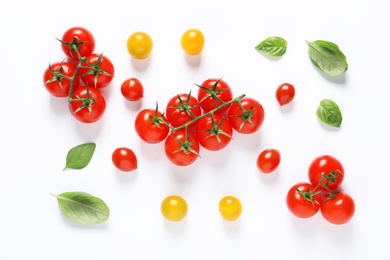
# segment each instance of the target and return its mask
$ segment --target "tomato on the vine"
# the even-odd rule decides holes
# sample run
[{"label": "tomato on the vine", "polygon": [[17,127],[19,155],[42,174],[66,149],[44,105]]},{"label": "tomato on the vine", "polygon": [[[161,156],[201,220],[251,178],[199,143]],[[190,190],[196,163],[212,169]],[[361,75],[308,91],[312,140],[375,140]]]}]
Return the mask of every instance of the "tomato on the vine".
[{"label": "tomato on the vine", "polygon": [[285,105],[289,103],[294,99],[295,95],[295,89],[293,85],[289,83],[283,83],[277,87],[275,95],[276,95],[276,98],[280,106],[281,106]]},{"label": "tomato on the vine", "polygon": [[324,218],[329,222],[333,224],[340,225],[349,222],[352,218],[355,212],[355,203],[353,199],[350,195],[342,191],[335,194],[324,199],[321,208],[321,213]]},{"label": "tomato on the vine", "polygon": [[113,153],[112,154],[112,161],[115,167],[119,170],[125,172],[129,172],[137,169],[138,165],[136,154],[129,148],[125,147],[120,147],[116,149],[115,149]]},{"label": "tomato on the vine", "polygon": [[135,32],[128,37],[127,42],[127,49],[129,53],[133,58],[138,59],[144,59],[148,57],[151,53],[153,48],[153,41],[150,35],[145,32],[140,31],[136,32]]},{"label": "tomato on the vine", "polygon": [[229,221],[233,221],[238,219],[242,213],[242,205],[239,199],[234,196],[229,195],[222,198],[219,203],[219,210],[221,215],[225,220]]},{"label": "tomato on the vine", "polygon": [[136,78],[129,78],[125,80],[124,80],[122,84],[121,85],[121,92],[124,98],[130,101],[136,101],[140,100],[143,96],[144,92],[144,89],[142,84],[141,81]]},{"label": "tomato on the vine", "polygon": [[[204,81],[201,85],[197,85],[198,87],[198,95],[197,97],[199,104],[204,112],[207,112],[221,106],[225,102],[230,102],[233,98],[233,94],[231,89],[227,82],[221,79],[211,78]],[[229,108],[229,106],[225,106],[217,111],[216,113],[224,114]]]},{"label": "tomato on the vine", "polygon": [[198,29],[193,28],[185,31],[182,35],[181,40],[181,44],[182,48],[186,54],[191,55],[197,55],[201,53],[204,47],[204,36],[202,32]]},{"label": "tomato on the vine", "polygon": [[[49,65],[49,67],[45,70],[43,78],[44,85],[48,92],[52,95],[56,97],[68,97],[70,89],[71,83],[70,77],[73,77],[76,71],[76,67],[70,63],[66,61],[58,62]],[[77,74],[73,82],[73,90],[78,88],[80,80]]]},{"label": "tomato on the vine", "polygon": [[79,58],[75,49],[76,47],[81,57],[85,57],[93,53],[95,46],[95,40],[93,34],[87,29],[83,27],[77,26],[68,29],[63,35],[61,39],[61,47],[66,56],[73,60],[78,61]]},{"label": "tomato on the vine", "polygon": [[140,111],[137,115],[135,121],[135,128],[136,132],[141,139],[146,142],[152,144],[158,143],[166,139],[168,135],[170,129],[166,122],[168,122],[165,116],[160,112],[156,109],[151,109],[147,108]]},{"label": "tomato on the vine", "polygon": [[162,214],[166,219],[170,221],[177,222],[182,220],[186,217],[188,210],[188,206],[186,201],[181,197],[177,195],[172,195],[168,196],[162,201],[161,206],[161,212]]},{"label": "tomato on the vine", "polygon": [[292,214],[299,218],[308,218],[313,216],[319,211],[321,198],[318,192],[314,190],[315,188],[311,183],[298,183],[292,186],[289,190],[286,197],[286,203],[289,210]]},{"label": "tomato on the vine", "polygon": [[[182,93],[172,97],[168,102],[166,108],[166,117],[171,125],[174,127],[180,126],[190,121],[196,117],[201,115],[202,112],[197,99],[189,93],[190,94]],[[197,122],[194,122],[190,127],[195,127]]]},{"label": "tomato on the vine", "polygon": [[105,87],[112,81],[115,71],[114,66],[110,59],[106,55],[93,53],[87,56],[85,62],[83,62],[82,67],[79,72],[80,77],[81,81],[85,83],[88,86],[92,88],[101,88]]},{"label": "tomato on the vine", "polygon": [[105,111],[106,107],[106,100],[104,96],[99,89],[91,88],[85,86],[77,88],[74,92],[73,90],[72,101],[68,105],[70,111],[75,118],[81,122],[86,123],[92,123],[98,121],[103,115]]},{"label": "tomato on the vine", "polygon": [[220,150],[226,147],[230,143],[233,134],[233,130],[231,126],[226,118],[219,114],[213,114],[201,118],[198,122],[196,128],[196,136],[201,146],[209,150],[215,151]]},{"label": "tomato on the vine", "polygon": [[267,174],[272,172],[276,170],[276,169],[279,165],[281,160],[281,156],[279,150],[271,148],[263,150],[259,155],[258,155],[256,163],[258,169],[262,172]]},{"label": "tomato on the vine", "polygon": [[315,186],[319,185],[318,189],[325,190],[335,190],[339,188],[342,183],[344,179],[344,169],[342,164],[339,160],[332,156],[328,155],[322,155],[315,158],[311,163],[308,170],[308,176],[311,183]]},{"label": "tomato on the vine", "polygon": [[243,134],[250,134],[255,132],[260,129],[263,123],[264,119],[264,110],[262,105],[258,101],[253,98],[247,97],[243,97],[242,99],[236,102],[232,103],[228,111],[228,119],[233,129]]},{"label": "tomato on the vine", "polygon": [[184,129],[180,129],[170,134],[169,134],[165,142],[164,150],[167,157],[173,164],[180,166],[186,166],[191,164],[195,162],[199,155],[200,148],[199,143],[194,135],[190,132]]}]

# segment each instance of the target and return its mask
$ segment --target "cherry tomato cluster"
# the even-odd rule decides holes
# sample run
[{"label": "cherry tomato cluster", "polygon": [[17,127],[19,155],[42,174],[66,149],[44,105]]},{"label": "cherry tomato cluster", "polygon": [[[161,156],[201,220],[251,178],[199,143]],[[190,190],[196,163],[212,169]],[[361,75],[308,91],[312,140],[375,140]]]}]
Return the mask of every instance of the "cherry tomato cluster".
[{"label": "cherry tomato cluster", "polygon": [[200,85],[195,84],[198,86],[197,96],[192,95],[192,93],[180,93],[172,97],[168,102],[165,108],[165,113],[161,112],[158,107],[154,108],[147,108],[139,112],[136,117],[135,124],[136,132],[143,141],[153,144],[161,142],[165,140],[165,153],[168,159],[174,164],[180,166],[186,166],[192,164],[199,156],[201,147],[213,151],[217,151],[226,147],[232,139],[234,131],[244,134],[250,134],[259,130],[264,120],[264,110],[261,104],[256,99],[243,95],[233,98],[233,94],[231,89],[227,82],[220,78],[208,78]]},{"label": "cherry tomato cluster", "polygon": [[353,217],[355,210],[355,204],[353,198],[341,189],[345,174],[343,166],[339,160],[332,156],[328,155],[322,155],[315,158],[311,163],[308,170],[308,174],[309,182],[301,182],[294,185],[288,191],[286,199],[287,206],[292,214],[299,218],[308,218],[313,216],[319,211],[328,222],[339,225],[349,222]]},{"label": "cherry tomato cluster", "polygon": [[86,123],[92,123],[98,121],[104,114],[106,107],[106,99],[101,89],[108,86],[112,80],[115,72],[114,66],[110,59],[105,55],[95,53],[95,39],[92,33],[84,27],[72,27],[67,30],[59,40],[61,44],[61,48],[67,59],[62,61],[51,64],[45,70],[43,78],[44,86],[50,94],[56,97],[67,97],[69,110],[74,117],[81,122]]}]

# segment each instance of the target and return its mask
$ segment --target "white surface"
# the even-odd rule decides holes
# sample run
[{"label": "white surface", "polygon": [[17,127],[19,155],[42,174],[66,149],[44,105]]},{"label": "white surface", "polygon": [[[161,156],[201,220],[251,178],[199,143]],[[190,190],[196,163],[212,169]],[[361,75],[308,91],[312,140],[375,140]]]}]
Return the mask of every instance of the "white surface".
[{"label": "white surface", "polygon": [[[390,233],[387,189],[390,178],[388,164],[389,130],[389,54],[387,45],[390,3],[384,0],[345,1],[190,1],[70,1],[58,3],[51,1],[6,1],[0,10],[1,29],[0,68],[2,79],[0,154],[2,168],[0,176],[0,260],[42,259],[206,259],[390,259],[386,236]],[[187,168],[174,167],[165,157],[162,145],[146,145],[136,136],[133,124],[136,113],[142,108],[153,107],[157,100],[162,108],[171,96],[196,89],[196,84],[210,77],[223,77],[231,86],[235,96],[243,93],[258,99],[264,107],[266,115],[263,126],[258,133],[246,136],[235,134],[234,139],[226,150],[218,152],[201,151],[202,158]],[[104,52],[115,63],[116,77],[106,90],[108,105],[103,120],[91,125],[80,124],[68,113],[66,100],[53,98],[43,87],[42,75],[49,62],[61,61],[64,57],[57,40],[66,29],[75,25],[85,26],[94,33],[97,53]],[[307,168],[312,159],[321,154],[332,154],[342,162],[346,172],[343,188],[356,199],[356,213],[352,221],[344,226],[329,225],[319,214],[310,219],[296,219],[288,212],[285,202],[286,191],[295,183],[307,180]],[[75,225],[62,217],[55,199],[48,194],[79,190],[104,198],[112,211],[107,223],[96,226]],[[335,42],[347,57],[349,68],[344,76],[332,80],[321,75],[310,62],[305,41],[319,39]],[[144,30],[153,37],[154,48],[148,64],[137,65],[131,61],[125,46],[127,37],[136,30]],[[63,172],[66,154],[71,147],[87,141],[94,141],[98,145],[91,163],[84,170]],[[344,118],[340,131],[332,131],[320,125],[315,115],[316,106],[322,98],[331,98],[339,104]],[[180,46],[180,35],[190,27],[200,28],[205,34],[205,49],[196,65],[187,60]],[[187,200],[189,211],[185,221],[171,224],[164,220],[160,212],[160,202],[169,194],[181,195]],[[138,157],[139,170],[129,173],[118,173],[111,162],[111,152],[120,145],[134,149]],[[268,36],[281,36],[289,42],[287,52],[281,59],[271,60],[256,52],[253,47]],[[279,148],[283,159],[278,170],[266,177],[256,169],[255,161],[259,152],[268,147]],[[218,212],[218,201],[226,194],[238,196],[243,205],[243,214],[237,222],[224,222]],[[123,80],[132,76],[139,78],[146,88],[143,102],[131,103],[122,98],[119,88]],[[274,97],[275,88],[285,81],[296,86],[296,97],[290,106],[280,109]]]}]

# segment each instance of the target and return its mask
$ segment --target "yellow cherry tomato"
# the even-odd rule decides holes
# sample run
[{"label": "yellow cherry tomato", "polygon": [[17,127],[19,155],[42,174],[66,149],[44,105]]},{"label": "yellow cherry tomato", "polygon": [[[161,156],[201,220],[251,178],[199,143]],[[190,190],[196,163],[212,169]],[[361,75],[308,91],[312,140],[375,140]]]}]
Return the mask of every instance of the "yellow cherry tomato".
[{"label": "yellow cherry tomato", "polygon": [[204,47],[204,36],[202,32],[198,29],[190,29],[186,31],[182,34],[181,41],[181,45],[185,53],[189,55],[196,55],[200,54]]},{"label": "yellow cherry tomato", "polygon": [[225,196],[220,200],[219,205],[219,210],[223,218],[228,221],[233,221],[239,218],[242,212],[242,206],[240,200],[233,196]]},{"label": "yellow cherry tomato", "polygon": [[143,59],[147,58],[150,54],[153,48],[153,42],[151,37],[147,33],[140,31],[132,34],[128,37],[127,42],[127,49],[129,53],[133,58],[138,59]]},{"label": "yellow cherry tomato", "polygon": [[182,197],[176,195],[172,195],[167,197],[162,201],[161,206],[161,211],[163,216],[168,220],[176,222],[180,221],[186,217],[188,210],[188,206],[186,202]]}]

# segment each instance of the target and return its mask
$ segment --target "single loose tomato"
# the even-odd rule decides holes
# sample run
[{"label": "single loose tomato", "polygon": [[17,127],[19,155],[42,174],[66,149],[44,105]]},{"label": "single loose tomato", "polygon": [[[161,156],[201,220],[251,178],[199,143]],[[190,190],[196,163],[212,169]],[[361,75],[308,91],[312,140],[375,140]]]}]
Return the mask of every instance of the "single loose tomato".
[{"label": "single loose tomato", "polygon": [[135,128],[136,132],[141,139],[146,142],[152,144],[158,143],[166,139],[168,135],[170,129],[168,125],[167,126],[168,122],[166,118],[158,109],[159,108],[153,109],[148,108],[140,111],[137,115],[135,121]]},{"label": "single loose tomato", "polygon": [[66,56],[73,60],[79,61],[79,58],[77,52],[79,53],[81,57],[85,57],[93,53],[95,46],[95,39],[92,33],[87,29],[83,27],[77,26],[68,29],[63,35],[61,39],[61,47]]},{"label": "single loose tomato", "polygon": [[324,190],[328,189],[331,190],[335,190],[339,188],[342,183],[344,179],[344,169],[342,164],[339,160],[332,156],[328,155],[322,155],[315,158],[311,163],[308,170],[308,177],[313,186],[321,185],[317,188]]},{"label": "single loose tomato", "polygon": [[226,147],[230,143],[233,134],[233,130],[231,126],[226,118],[219,114],[212,114],[214,115],[209,115],[201,118],[198,122],[196,128],[196,136],[201,146],[209,150],[214,151],[220,150]]},{"label": "single loose tomato", "polygon": [[79,87],[79,77],[77,74],[74,78],[73,82],[72,84],[70,78],[74,77],[76,70],[75,66],[68,62],[65,61],[61,62],[57,62],[52,64],[45,70],[43,78],[44,85],[48,92],[52,95],[56,97],[68,97],[71,85],[73,84],[73,90]]},{"label": "single loose tomato", "polygon": [[317,191],[314,190],[315,187],[311,184],[302,182],[304,183],[298,183],[292,186],[289,190],[287,194],[286,201],[287,206],[290,212],[294,215],[299,218],[308,218],[313,216],[319,211],[320,207],[320,202],[321,198]]},{"label": "single loose tomato", "polygon": [[182,48],[186,54],[191,55],[197,55],[201,53],[204,47],[204,42],[205,42],[204,38],[204,34],[200,30],[195,28],[193,28],[186,30],[182,35],[181,40],[181,44]]},{"label": "single loose tomato", "polygon": [[355,211],[355,203],[352,197],[346,193],[341,191],[337,193],[334,197],[329,197],[324,200],[321,206],[321,213],[324,218],[330,223],[338,225],[345,224],[351,220],[354,215]]},{"label": "single loose tomato", "polygon": [[258,155],[256,164],[258,169],[263,173],[270,173],[276,170],[276,169],[279,165],[281,160],[281,158],[279,150],[271,148],[263,150],[259,155]]},{"label": "single loose tomato", "polygon": [[113,64],[109,58],[102,54],[98,54],[94,53],[87,56],[85,62],[83,62],[82,67],[79,72],[80,78],[87,86],[97,88],[102,88],[107,86],[112,80],[114,76],[115,69]]},{"label": "single loose tomato", "polygon": [[115,167],[119,170],[125,172],[129,172],[137,169],[138,166],[136,154],[129,148],[125,147],[120,147],[116,149],[115,149],[113,153],[112,154],[112,161]]},{"label": "single loose tomato", "polygon": [[[197,99],[189,93],[190,94],[182,93],[172,97],[168,102],[166,108],[166,117],[168,121],[173,127],[177,127],[182,125],[190,121],[196,117],[201,115],[202,112]],[[190,127],[195,127],[198,122],[194,122]]]},{"label": "single loose tomato", "polygon": [[[204,81],[201,85],[197,85],[198,87],[198,94],[197,99],[203,111],[207,112],[212,110],[223,105],[223,103],[231,101],[233,98],[232,90],[231,89],[227,82],[221,79],[211,78]],[[217,113],[223,114],[229,109],[229,105],[219,109]]]},{"label": "single loose tomato", "polygon": [[141,81],[136,78],[127,78],[121,85],[121,92],[124,98],[125,97],[127,100],[132,101],[136,101],[140,100],[143,96],[144,92],[144,89],[142,84]]},{"label": "single loose tomato", "polygon": [[170,221],[177,222],[183,220],[186,216],[188,212],[188,207],[187,203],[183,197],[176,195],[171,195],[169,196],[168,196],[162,201],[161,206],[161,212],[162,214],[166,219]]},{"label": "single loose tomato", "polygon": [[133,58],[138,59],[143,59],[147,58],[151,54],[153,47],[153,41],[150,35],[145,32],[140,31],[136,32],[135,32],[128,37],[127,42],[127,49],[129,53]]},{"label": "single loose tomato", "polygon": [[289,83],[283,83],[277,87],[275,95],[276,95],[276,98],[280,106],[281,106],[285,105],[289,103],[294,99],[295,95],[295,89],[293,85]]},{"label": "single loose tomato", "polygon": [[168,159],[174,164],[180,166],[186,166],[191,164],[195,162],[199,155],[200,148],[199,143],[196,138],[192,133],[188,132],[184,129],[180,129],[170,134],[169,134],[165,141],[165,153]]},{"label": "single loose tomato", "polygon": [[222,198],[219,203],[219,210],[221,215],[224,219],[228,221],[232,221],[236,220],[241,216],[242,212],[242,205],[239,199],[234,196],[229,195]]},{"label": "single loose tomato", "polygon": [[239,101],[232,103],[228,111],[228,119],[233,129],[243,134],[250,134],[255,132],[260,129],[263,123],[264,119],[264,110],[262,106],[258,101],[253,98],[248,97],[244,97]]},{"label": "single loose tomato", "polygon": [[105,111],[106,107],[106,101],[105,97],[100,90],[93,88],[88,88],[85,86],[78,88],[74,91],[72,97],[72,101],[68,105],[70,111],[75,118],[81,122],[86,123],[93,123],[99,120],[103,115]]}]

